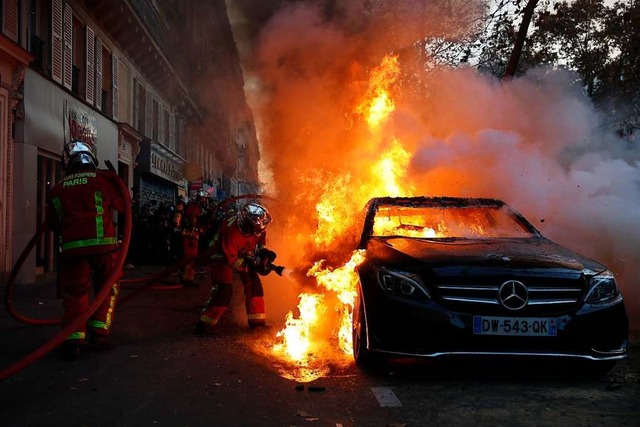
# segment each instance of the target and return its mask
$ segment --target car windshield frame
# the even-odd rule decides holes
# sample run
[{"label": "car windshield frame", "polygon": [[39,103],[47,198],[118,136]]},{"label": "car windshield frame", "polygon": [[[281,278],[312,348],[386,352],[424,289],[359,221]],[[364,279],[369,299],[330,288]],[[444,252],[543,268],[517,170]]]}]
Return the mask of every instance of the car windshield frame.
[{"label": "car windshield frame", "polygon": [[[383,197],[371,199],[367,204],[366,213],[359,248],[365,248],[368,241],[372,238],[379,238],[402,237],[439,241],[458,240],[479,240],[509,238],[518,238],[522,239],[542,237],[541,233],[523,216],[501,200],[496,199],[478,198],[434,197]],[[401,209],[460,209],[469,208],[498,210],[520,227],[526,235],[520,236],[439,236],[435,233],[425,233],[421,235],[417,233],[378,235],[374,233],[376,226],[376,219],[380,211],[386,209],[393,210],[394,208]]]}]

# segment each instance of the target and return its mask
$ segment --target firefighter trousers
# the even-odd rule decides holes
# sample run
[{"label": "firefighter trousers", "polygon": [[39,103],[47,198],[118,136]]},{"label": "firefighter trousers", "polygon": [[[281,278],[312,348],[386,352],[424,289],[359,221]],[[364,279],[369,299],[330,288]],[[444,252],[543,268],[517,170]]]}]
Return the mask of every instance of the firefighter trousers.
[{"label": "firefighter trousers", "polygon": [[[62,296],[64,309],[62,327],[65,327],[89,308],[91,290],[97,296],[102,286],[111,286],[111,291],[102,303],[92,315],[86,324],[82,324],[66,339],[85,339],[88,328],[90,333],[108,335],[112,324],[118,293],[118,280],[114,283],[105,283],[116,267],[118,251],[104,254],[70,258],[60,258],[57,275],[58,284]],[[122,276],[120,271],[118,279]]]},{"label": "firefighter trousers", "polygon": [[[211,326],[217,324],[221,317],[228,308],[231,301],[233,292],[232,281],[233,270],[225,262],[215,262],[210,265],[210,275],[212,283],[212,292],[209,300],[203,310],[200,317],[200,321]],[[265,324],[266,319],[263,287],[259,275],[254,272],[249,272],[239,271],[239,276],[243,287],[245,299],[245,307],[249,326],[253,327]]]},{"label": "firefighter trousers", "polygon": [[[183,258],[189,258],[195,257],[198,255],[199,241],[199,233],[193,233],[187,234],[183,234],[182,237]],[[182,281],[191,282],[195,281],[195,261],[189,263],[185,265],[181,272],[181,277]]]}]

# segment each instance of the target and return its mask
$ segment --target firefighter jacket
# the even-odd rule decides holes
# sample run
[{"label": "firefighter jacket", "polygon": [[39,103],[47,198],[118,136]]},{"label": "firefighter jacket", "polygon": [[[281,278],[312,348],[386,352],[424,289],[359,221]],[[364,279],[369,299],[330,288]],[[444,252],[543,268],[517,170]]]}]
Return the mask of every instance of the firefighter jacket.
[{"label": "firefighter jacket", "polygon": [[191,202],[187,204],[184,213],[184,218],[187,221],[182,225],[186,228],[198,228],[200,224],[199,224],[202,213],[202,209],[200,205],[196,202]]},{"label": "firefighter jacket", "polygon": [[187,204],[184,210],[184,214],[182,215],[181,228],[181,235],[185,238],[198,240],[203,231],[200,226],[200,217],[202,214],[202,209],[199,204],[195,202],[191,202]]},{"label": "firefighter jacket", "polygon": [[211,257],[214,260],[225,260],[230,267],[237,271],[247,271],[250,260],[254,257],[255,253],[266,245],[266,231],[257,236],[254,234],[247,235],[242,233],[237,224],[237,217],[233,216],[224,220],[216,233],[213,237],[210,246],[213,253]]},{"label": "firefighter jacket", "polygon": [[59,232],[59,248],[62,257],[74,257],[101,254],[118,250],[118,244],[115,225],[113,219],[113,209],[122,212],[128,208],[125,196],[121,192],[117,180],[121,179],[114,172],[105,170],[84,169],[67,175],[52,188],[50,192],[46,218],[49,229]]}]

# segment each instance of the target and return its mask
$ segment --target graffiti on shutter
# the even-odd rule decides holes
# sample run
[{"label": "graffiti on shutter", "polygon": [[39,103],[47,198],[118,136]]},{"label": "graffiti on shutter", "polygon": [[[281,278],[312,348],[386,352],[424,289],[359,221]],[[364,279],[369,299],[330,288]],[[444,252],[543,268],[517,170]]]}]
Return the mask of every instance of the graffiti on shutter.
[{"label": "graffiti on shutter", "polygon": [[52,56],[51,75],[53,80],[61,84],[62,83],[63,65],[63,43],[62,39],[63,31],[63,15],[62,0],[52,0]]},{"label": "graffiti on shutter", "polygon": [[63,42],[64,40],[63,59],[63,84],[67,89],[71,90],[73,81],[73,14],[71,6],[69,4],[65,4],[64,9],[64,35]]},{"label": "graffiti on shutter", "polygon": [[86,68],[85,66],[86,78],[85,80],[86,84],[85,99],[88,103],[93,105],[95,100],[95,95],[94,91],[96,74],[95,76],[95,35],[93,30],[88,26],[86,26]]},{"label": "graffiti on shutter", "polygon": [[95,93],[95,104],[97,110],[105,112],[102,109],[102,81],[103,77],[102,46],[102,42],[100,38],[96,36],[95,39],[95,83],[94,87]]},{"label": "graffiti on shutter", "polygon": [[112,77],[112,116],[113,120],[118,121],[119,117],[119,61],[118,57],[113,53],[111,57]]}]

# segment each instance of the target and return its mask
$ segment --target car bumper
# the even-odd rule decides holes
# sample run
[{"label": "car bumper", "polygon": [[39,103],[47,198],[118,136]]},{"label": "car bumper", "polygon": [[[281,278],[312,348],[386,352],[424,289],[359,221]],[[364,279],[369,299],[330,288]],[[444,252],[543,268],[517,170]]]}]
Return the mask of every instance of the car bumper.
[{"label": "car bumper", "polygon": [[593,360],[618,360],[626,357],[628,341],[628,320],[622,299],[607,307],[586,306],[574,312],[555,316],[557,327],[557,336],[514,336],[473,334],[473,314],[452,311],[433,301],[418,302],[376,291],[365,297],[365,316],[367,323],[367,346],[369,350],[393,355],[419,357],[436,357],[457,355],[520,356],[550,358],[573,358]]}]

